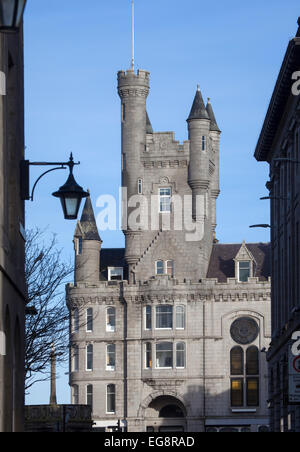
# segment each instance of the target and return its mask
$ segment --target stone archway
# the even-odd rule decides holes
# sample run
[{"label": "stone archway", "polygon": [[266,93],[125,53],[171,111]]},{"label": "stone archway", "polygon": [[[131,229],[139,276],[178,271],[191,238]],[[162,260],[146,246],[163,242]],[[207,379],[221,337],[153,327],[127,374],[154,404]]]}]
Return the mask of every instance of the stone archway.
[{"label": "stone archway", "polygon": [[145,423],[145,430],[149,432],[152,431],[158,432],[175,431],[186,431],[187,425],[186,419],[187,417],[187,409],[183,401],[177,394],[155,393],[148,397],[141,406],[141,410],[140,411]]}]

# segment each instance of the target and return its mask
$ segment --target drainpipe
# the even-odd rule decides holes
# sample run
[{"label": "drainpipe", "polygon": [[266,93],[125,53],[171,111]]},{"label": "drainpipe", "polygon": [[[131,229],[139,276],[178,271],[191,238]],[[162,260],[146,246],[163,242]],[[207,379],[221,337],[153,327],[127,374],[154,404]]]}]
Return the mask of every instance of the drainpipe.
[{"label": "drainpipe", "polygon": [[204,428],[205,430],[206,414],[206,343],[205,339],[206,331],[206,322],[205,313],[206,315],[205,308],[205,301],[203,301],[203,412]]}]

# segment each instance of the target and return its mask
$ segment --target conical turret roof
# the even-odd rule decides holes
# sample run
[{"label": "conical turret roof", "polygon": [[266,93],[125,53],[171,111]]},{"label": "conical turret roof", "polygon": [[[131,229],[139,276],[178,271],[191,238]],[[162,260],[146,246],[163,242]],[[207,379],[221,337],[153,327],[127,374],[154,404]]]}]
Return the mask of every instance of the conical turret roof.
[{"label": "conical turret roof", "polygon": [[199,86],[198,86],[189,117],[188,118],[188,122],[189,120],[198,119],[205,119],[210,120],[207,110],[206,110],[202,95]]},{"label": "conical turret roof", "polygon": [[87,197],[85,203],[80,221],[81,230],[83,235],[83,239],[88,240],[102,241],[101,240],[98,230],[93,209],[92,204],[90,197]]},{"label": "conical turret roof", "polygon": [[221,132],[221,131],[218,126],[214,113],[210,100],[209,98],[207,103],[206,110],[207,110],[210,120],[211,120],[210,129],[212,131],[214,131]]},{"label": "conical turret roof", "polygon": [[298,23],[299,27],[297,32],[296,37],[300,37],[300,16],[298,19]]},{"label": "conical turret roof", "polygon": [[153,134],[153,130],[148,114],[146,110],[146,133],[149,134]]}]

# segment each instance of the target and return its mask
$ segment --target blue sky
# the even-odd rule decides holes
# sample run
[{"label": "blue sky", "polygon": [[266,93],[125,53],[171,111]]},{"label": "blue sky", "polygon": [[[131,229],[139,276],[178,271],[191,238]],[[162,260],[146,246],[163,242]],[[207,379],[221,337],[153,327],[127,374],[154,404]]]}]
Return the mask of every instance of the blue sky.
[{"label": "blue sky", "polygon": [[[299,0],[284,2],[277,0],[242,2],[234,0],[207,2],[196,0],[135,0],[136,67],[151,72],[151,91],[146,104],[154,131],[174,131],[177,141],[187,140],[187,119],[198,83],[205,99],[210,97],[221,130],[220,171],[221,194],[217,206],[217,238],[224,243],[269,241],[269,230],[248,228],[251,223],[269,223],[269,203],[258,199],[268,194],[264,185],[268,179],[268,166],[264,163],[259,163],[252,157],[288,42],[296,34],[299,12]],[[78,184],[90,189],[93,204],[101,194],[117,195],[120,184],[120,102],[117,92],[117,71],[129,69],[131,62],[131,0],[52,0],[48,2],[28,0],[24,18],[25,74],[25,128],[26,158],[32,161],[66,161],[71,151],[82,164],[74,170]],[[38,185],[33,203],[26,202],[27,228],[37,226],[55,233],[67,259],[73,255],[72,237],[76,223],[64,221],[58,201],[50,194],[65,182],[68,173],[58,171],[46,176]],[[26,403],[49,403],[49,383],[35,386]],[[104,247],[123,247],[123,234],[120,232],[100,231]],[[58,402],[69,402],[69,389],[67,385],[66,369],[62,369],[58,385]],[[39,168],[31,168],[32,184],[41,172]]]}]

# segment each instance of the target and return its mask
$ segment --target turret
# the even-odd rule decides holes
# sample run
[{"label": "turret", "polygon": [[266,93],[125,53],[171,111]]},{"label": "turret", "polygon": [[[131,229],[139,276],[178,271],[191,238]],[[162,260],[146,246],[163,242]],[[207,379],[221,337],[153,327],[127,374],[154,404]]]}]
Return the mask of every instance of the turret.
[{"label": "turret", "polygon": [[[118,92],[121,99],[121,115],[122,137],[122,187],[127,188],[127,198],[129,201],[131,197],[138,194],[138,183],[139,179],[143,178],[143,166],[141,163],[141,155],[146,147],[146,134],[153,132],[149,119],[146,112],[146,101],[149,91],[149,73],[140,69],[137,74],[132,70],[128,70],[127,72],[119,71],[118,76]],[[126,224],[131,212],[135,207],[128,207],[125,216],[122,220],[126,243],[125,258],[129,266],[129,277],[132,283],[134,279],[132,268],[140,256],[140,232],[130,224]],[[123,199],[123,202],[127,204],[126,199]]]},{"label": "turret", "polygon": [[215,241],[216,239],[215,232],[217,224],[216,215],[216,202],[218,197],[220,193],[219,178],[219,153],[220,137],[221,131],[218,126],[212,106],[209,97],[206,107],[206,109],[210,119],[210,131],[211,153],[211,160],[213,164],[213,169],[211,177],[211,187],[210,191],[212,208],[211,207],[212,223],[212,227],[213,237]]},{"label": "turret", "polygon": [[92,205],[90,197],[88,197],[85,203],[80,221],[77,222],[77,224],[74,236],[75,258],[75,283],[81,282],[96,283],[99,281],[100,267],[100,253],[102,241],[99,235]]},{"label": "turret", "polygon": [[200,220],[203,216],[203,212],[196,212],[196,197],[199,195],[203,195],[206,197],[210,182],[209,167],[209,153],[210,119],[207,111],[205,107],[201,92],[199,86],[198,87],[190,114],[187,120],[188,126],[190,145],[190,159],[188,173],[188,182],[192,190],[193,200],[193,210],[192,208],[193,219]]}]

